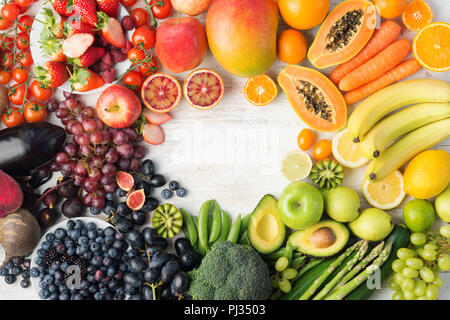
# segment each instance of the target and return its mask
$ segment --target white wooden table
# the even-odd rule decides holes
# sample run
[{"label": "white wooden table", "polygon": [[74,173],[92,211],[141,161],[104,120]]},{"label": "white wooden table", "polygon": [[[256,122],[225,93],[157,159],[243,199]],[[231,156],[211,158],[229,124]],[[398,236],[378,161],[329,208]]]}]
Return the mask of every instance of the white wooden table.
[{"label": "white wooden table", "polygon": [[[247,102],[244,96],[243,89],[246,79],[235,77],[224,70],[209,52],[200,67],[215,69],[223,78],[225,85],[225,95],[221,103],[214,109],[206,111],[200,111],[191,107],[184,101],[172,112],[173,120],[163,126],[166,138],[165,144],[149,148],[148,157],[157,164],[157,170],[166,176],[168,180],[177,180],[188,189],[188,195],[184,198],[173,197],[170,202],[185,209],[196,214],[204,200],[216,199],[220,206],[235,216],[240,213],[246,214],[252,211],[262,196],[268,193],[278,196],[289,182],[280,173],[280,164],[287,151],[298,149],[296,141],[298,133],[306,126],[299,118],[290,106],[284,94],[280,91],[275,101],[266,107],[256,107]],[[39,299],[32,288],[22,289],[17,281],[14,285],[6,285],[2,279],[0,285],[0,299]],[[360,194],[362,209],[369,207],[361,193],[361,188],[365,167],[354,170],[346,169],[343,185],[353,188]],[[427,0],[435,13],[434,21],[450,22],[450,7],[447,0]],[[432,78],[450,81],[450,72],[432,73],[423,69],[411,78]],[[446,284],[440,290],[440,299],[450,299],[450,273],[442,275]],[[285,64],[277,60],[266,74],[275,79]],[[388,289],[379,290],[373,295],[373,299],[390,299],[392,292]],[[402,211],[401,206],[389,212],[397,223],[401,221]],[[97,95],[86,95],[81,99],[88,105],[95,106]],[[304,33],[311,44],[317,28]],[[401,37],[412,39],[415,33],[404,29]],[[442,143],[439,147],[450,151],[450,139]],[[187,72],[174,75],[182,83],[187,76]],[[33,14],[40,7],[41,0],[30,9]],[[321,134],[318,138],[332,139],[332,134]],[[301,65],[312,67],[306,59]],[[341,1],[332,0],[331,8]],[[279,30],[288,28],[283,22]],[[205,15],[197,17],[204,23]],[[331,70],[323,70],[327,75]],[[58,97],[62,97],[62,93],[58,91]],[[135,7],[144,5],[139,2]]]}]

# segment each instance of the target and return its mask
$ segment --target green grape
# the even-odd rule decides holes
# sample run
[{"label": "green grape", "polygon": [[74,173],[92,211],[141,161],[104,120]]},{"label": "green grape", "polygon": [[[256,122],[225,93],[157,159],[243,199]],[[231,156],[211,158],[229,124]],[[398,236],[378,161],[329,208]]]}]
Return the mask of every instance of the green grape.
[{"label": "green grape", "polygon": [[415,289],[415,281],[412,279],[408,278],[404,278],[404,279],[400,285],[403,292],[407,291],[411,291]]},{"label": "green grape", "polygon": [[407,278],[413,279],[419,276],[419,271],[408,267],[405,267],[402,271],[402,275]]},{"label": "green grape", "polygon": [[450,258],[449,254],[446,254],[442,256],[438,259],[438,265],[441,271],[442,270],[444,272],[450,271]]},{"label": "green grape", "polygon": [[391,288],[393,291],[397,291],[401,290],[400,284],[399,286],[394,280],[391,280],[389,283],[390,290]]},{"label": "green grape", "polygon": [[445,225],[440,228],[440,233],[443,237],[448,238],[450,238],[450,227],[449,225]]},{"label": "green grape", "polygon": [[435,285],[432,284],[427,286],[425,297],[428,299],[426,300],[435,300],[437,299],[439,294],[438,287]]},{"label": "green grape", "polygon": [[410,290],[405,290],[407,291],[403,291],[403,293],[405,300],[415,300],[416,298],[416,294],[415,296],[414,291]]},{"label": "green grape", "polygon": [[435,278],[432,282],[432,284],[436,286],[438,288],[442,287],[443,283],[443,279],[440,276],[436,275],[435,274]]},{"label": "green grape", "polygon": [[418,270],[420,270],[423,266],[424,265],[422,260],[418,258],[408,258],[406,261],[406,266],[413,269]]},{"label": "green grape", "polygon": [[282,272],[283,271],[288,267],[289,263],[289,261],[287,257],[281,257],[276,261],[275,268],[278,272]]},{"label": "green grape", "polygon": [[423,248],[418,248],[417,250],[416,248],[417,255],[423,258],[423,254],[424,250]]},{"label": "green grape", "polygon": [[401,273],[395,273],[393,279],[394,282],[401,286],[402,283],[405,278],[403,277]]},{"label": "green grape", "polygon": [[402,292],[398,291],[396,292],[394,292],[392,296],[392,300],[405,300],[405,298]]},{"label": "green grape", "polygon": [[393,261],[392,266],[392,270],[395,272],[401,272],[403,268],[407,267],[406,266],[405,262],[399,259],[397,259]]},{"label": "green grape", "polygon": [[412,233],[410,237],[410,240],[412,244],[420,246],[420,245],[424,245],[426,242],[426,236],[425,234],[420,232],[415,232],[417,233]]},{"label": "green grape", "polygon": [[271,276],[272,287],[276,289],[277,288],[278,288],[279,277],[278,274],[275,274]]},{"label": "green grape", "polygon": [[420,297],[425,296],[427,286],[425,282],[423,280],[419,280],[417,281],[416,282],[416,287],[414,291],[414,292],[417,297]]},{"label": "green grape", "polygon": [[294,279],[297,276],[298,272],[296,269],[292,268],[288,268],[284,270],[281,275],[284,279],[290,280]]},{"label": "green grape", "polygon": [[427,250],[427,249],[430,250],[434,250],[434,251],[438,249],[438,246],[436,244],[430,243],[428,243],[424,245],[424,249]]},{"label": "green grape", "polygon": [[425,282],[429,283],[433,281],[435,277],[435,276],[432,270],[431,270],[427,267],[423,267],[419,272],[421,277]]},{"label": "green grape", "polygon": [[400,248],[397,252],[397,257],[401,260],[405,260],[409,258],[411,258],[415,256],[415,252],[413,250],[405,248]]},{"label": "green grape", "polygon": [[278,285],[281,291],[285,293],[287,293],[291,291],[292,289],[291,283],[288,280],[284,279],[280,279]]},{"label": "green grape", "polygon": [[422,258],[428,261],[432,261],[436,260],[436,254],[437,254],[435,250],[428,249],[424,249],[422,256]]}]

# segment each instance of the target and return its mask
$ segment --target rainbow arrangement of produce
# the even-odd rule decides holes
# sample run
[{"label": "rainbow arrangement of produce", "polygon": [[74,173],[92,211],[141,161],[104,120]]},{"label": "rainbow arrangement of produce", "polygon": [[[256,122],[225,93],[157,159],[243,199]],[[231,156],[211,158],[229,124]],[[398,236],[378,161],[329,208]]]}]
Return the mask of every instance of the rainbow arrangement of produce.
[{"label": "rainbow arrangement of produce", "polygon": [[[444,1],[434,0],[64,0],[4,0],[0,7],[0,299],[32,298],[64,300],[367,300],[380,290],[394,300],[432,300],[449,297],[450,245],[450,81],[450,13]],[[278,144],[297,147],[283,155],[275,177],[289,181],[279,190],[276,184],[258,182],[259,198],[247,197],[243,188],[237,201],[250,203],[254,211],[240,215],[212,192],[194,197],[197,179],[174,179],[152,154],[181,136],[180,119],[189,113],[192,132],[201,121],[220,117],[231,131],[238,129],[228,117],[243,110],[265,115],[281,133],[287,126],[277,115],[289,114],[298,126],[295,136],[282,134]],[[183,170],[213,176],[215,164],[205,163],[209,170],[180,161]],[[235,189],[232,172],[229,181],[209,180],[217,187]],[[448,21],[438,21],[434,15],[439,7]],[[171,152],[163,161],[179,157],[183,152]],[[256,120],[257,127],[269,124]]]}]

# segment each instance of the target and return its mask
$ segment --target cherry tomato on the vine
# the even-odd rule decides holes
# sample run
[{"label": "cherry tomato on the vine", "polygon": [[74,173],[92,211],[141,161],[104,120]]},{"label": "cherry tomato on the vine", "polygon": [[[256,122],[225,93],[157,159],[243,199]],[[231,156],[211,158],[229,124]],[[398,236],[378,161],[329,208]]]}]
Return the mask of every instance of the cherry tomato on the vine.
[{"label": "cherry tomato on the vine", "polygon": [[24,101],[25,97],[25,91],[26,93],[26,98],[29,99],[30,95],[30,90],[27,90],[26,85],[22,84],[19,84],[12,86],[9,90],[8,94],[10,102],[15,105],[22,105]]},{"label": "cherry tomato on the vine", "polygon": [[19,50],[25,50],[29,48],[30,46],[30,38],[28,34],[23,32],[17,34],[16,45]]},{"label": "cherry tomato on the vine", "polygon": [[144,58],[145,60],[145,53],[142,49],[138,48],[132,48],[128,53],[128,58],[132,64],[136,64],[140,63]]},{"label": "cherry tomato on the vine", "polygon": [[156,19],[163,19],[167,18],[170,14],[172,10],[172,5],[170,1],[171,0],[150,0],[150,4],[152,7],[152,11]]},{"label": "cherry tomato on the vine", "polygon": [[156,57],[152,57],[149,63],[148,61],[147,61],[140,65],[139,66],[138,68],[141,73],[146,77],[156,72],[157,68],[157,62],[155,58]]},{"label": "cherry tomato on the vine", "polygon": [[17,126],[24,123],[25,122],[25,118],[23,114],[21,113],[19,108],[15,107],[10,107],[7,112],[4,113],[2,119],[5,126],[9,128],[12,127]]},{"label": "cherry tomato on the vine", "polygon": [[332,143],[328,140],[324,139],[319,141],[318,141],[313,150],[313,155],[316,160],[322,160],[326,159],[331,156],[332,150]]},{"label": "cherry tomato on the vine", "polygon": [[16,4],[10,3],[8,3],[1,8],[0,13],[3,18],[10,21],[13,21],[19,16],[20,12],[19,8]]},{"label": "cherry tomato on the vine", "polygon": [[12,73],[12,77],[18,84],[24,83],[28,80],[29,74],[28,70],[25,69],[15,68]]},{"label": "cherry tomato on the vine", "polygon": [[34,20],[31,16],[27,15],[23,15],[19,17],[18,22],[18,29],[23,32],[30,32]]},{"label": "cherry tomato on the vine", "polygon": [[53,92],[53,89],[49,87],[50,88],[46,88],[42,86],[39,82],[35,80],[31,83],[30,88],[31,95],[37,100],[42,102],[45,101],[49,100],[52,96]]},{"label": "cherry tomato on the vine", "polygon": [[120,0],[120,2],[122,5],[127,7],[132,6],[136,4],[137,0]]},{"label": "cherry tomato on the vine", "polygon": [[1,65],[4,70],[9,70],[13,67],[14,63],[14,53],[13,53],[9,51],[5,51],[2,58]]},{"label": "cherry tomato on the vine", "polygon": [[122,80],[122,83],[130,87],[134,90],[139,90],[142,86],[145,79],[143,75],[138,71],[132,70],[125,74],[125,75]]},{"label": "cherry tomato on the vine", "polygon": [[313,146],[315,138],[314,137],[314,133],[312,130],[308,129],[303,129],[298,136],[298,138],[297,140],[299,148],[304,151],[308,150]]},{"label": "cherry tomato on the vine", "polygon": [[11,26],[12,22],[0,16],[0,30],[5,30],[9,28]]},{"label": "cherry tomato on the vine", "polygon": [[28,67],[32,65],[33,63],[33,59],[30,51],[28,50],[26,50],[21,53],[19,57],[19,61],[23,68],[24,67]]},{"label": "cherry tomato on the vine", "polygon": [[1,48],[5,48],[10,51],[13,51],[14,49],[14,39],[7,35],[2,35],[4,34],[0,35],[0,42]]},{"label": "cherry tomato on the vine", "polygon": [[12,73],[8,71],[2,70],[0,70],[0,84],[4,84],[3,85],[7,84],[11,81],[12,77]]},{"label": "cherry tomato on the vine", "polygon": [[23,113],[25,118],[27,122],[42,122],[46,119],[47,113],[45,106],[41,103],[26,103],[24,107],[24,109]]},{"label": "cherry tomato on the vine", "polygon": [[154,31],[150,26],[146,25],[140,27],[135,30],[132,36],[132,42],[135,47],[137,47],[139,43],[143,43],[144,49],[148,50],[152,48],[155,44],[155,35]]},{"label": "cherry tomato on the vine", "polygon": [[130,16],[132,17],[135,27],[139,27],[144,25],[148,22],[149,16],[147,10],[140,8],[136,8],[131,11]]}]

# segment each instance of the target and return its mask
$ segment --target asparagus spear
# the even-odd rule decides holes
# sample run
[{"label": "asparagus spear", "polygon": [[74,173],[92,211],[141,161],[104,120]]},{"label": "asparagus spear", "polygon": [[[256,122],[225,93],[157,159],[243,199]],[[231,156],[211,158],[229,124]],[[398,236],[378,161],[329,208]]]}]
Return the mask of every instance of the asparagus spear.
[{"label": "asparagus spear", "polygon": [[341,300],[347,295],[354,290],[371,276],[377,270],[382,266],[389,257],[392,247],[392,242],[386,246],[380,254],[374,261],[374,262],[342,287],[324,299],[327,300]]},{"label": "asparagus spear", "polygon": [[368,248],[368,241],[364,241],[364,242],[359,249],[357,253],[352,259],[348,261],[344,268],[330,281],[326,284],[324,288],[312,299],[314,300],[320,300],[324,298],[336,285],[348,272],[350,272],[356,263],[363,258]]},{"label": "asparagus spear", "polygon": [[336,286],[332,291],[331,293],[333,293],[337,290],[345,285],[348,281],[352,279],[361,271],[373,260],[378,256],[383,249],[384,245],[384,242],[383,242],[379,244],[379,245],[372,249],[372,251],[355,267],[347,274],[345,276]]},{"label": "asparagus spear", "polygon": [[321,285],[338,266],[349,256],[356,250],[358,250],[362,245],[364,241],[361,240],[349,248],[342,254],[329,266],[327,270],[318,277],[313,283],[304,293],[298,300],[306,300],[310,298]]}]

